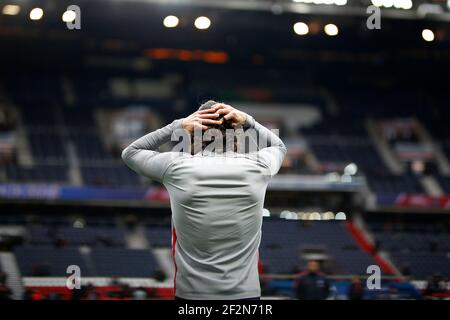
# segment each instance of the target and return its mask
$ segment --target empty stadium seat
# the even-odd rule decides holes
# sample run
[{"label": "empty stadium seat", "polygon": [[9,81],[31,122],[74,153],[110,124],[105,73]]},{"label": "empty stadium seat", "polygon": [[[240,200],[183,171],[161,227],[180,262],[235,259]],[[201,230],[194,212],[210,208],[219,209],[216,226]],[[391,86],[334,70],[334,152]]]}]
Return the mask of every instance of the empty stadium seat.
[{"label": "empty stadium seat", "polygon": [[141,250],[117,248],[92,248],[91,256],[95,269],[95,275],[99,276],[116,277],[137,277],[148,278],[153,276],[158,267],[155,258],[150,250]]},{"label": "empty stadium seat", "polygon": [[91,276],[91,271],[87,266],[77,247],[71,247],[57,248],[50,246],[22,246],[14,248],[14,251],[22,276],[67,276],[67,268],[71,265],[76,265],[80,267],[82,275],[87,276]]},{"label": "empty stadium seat", "polygon": [[359,248],[352,237],[347,231],[342,223],[329,221],[325,222],[317,222],[313,223],[301,221],[291,221],[275,219],[268,219],[263,222],[263,232],[262,241],[260,249],[260,255],[263,262],[267,267],[269,273],[290,273],[294,270],[298,270],[302,264],[302,254],[304,254],[304,249],[317,249],[330,256],[334,266],[335,271],[344,274],[360,274],[365,272],[366,267],[375,263],[370,255]]},{"label": "empty stadium seat", "polygon": [[153,247],[171,247],[171,237],[172,235],[170,226],[159,226],[153,225],[155,226],[151,226],[146,229],[146,236],[149,241],[150,245]]}]

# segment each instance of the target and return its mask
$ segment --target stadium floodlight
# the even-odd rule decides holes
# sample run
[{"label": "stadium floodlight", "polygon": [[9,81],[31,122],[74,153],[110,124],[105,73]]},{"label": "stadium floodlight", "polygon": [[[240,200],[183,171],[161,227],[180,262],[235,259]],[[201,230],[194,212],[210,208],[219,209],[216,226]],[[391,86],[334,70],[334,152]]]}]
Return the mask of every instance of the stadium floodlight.
[{"label": "stadium floodlight", "polygon": [[405,1],[405,3],[403,7],[403,9],[409,10],[410,9],[413,7],[413,3],[412,0],[409,0]]},{"label": "stadium floodlight", "polygon": [[211,24],[211,20],[208,17],[202,16],[198,17],[197,17],[194,23],[195,27],[200,30],[204,30],[209,28]]},{"label": "stadium floodlight", "polygon": [[347,0],[291,0],[296,3],[301,3],[321,5],[323,4],[328,5],[335,5],[342,6],[347,4]]},{"label": "stadium floodlight", "polygon": [[312,212],[309,217],[309,220],[321,220],[321,216],[319,212]]},{"label": "stadium floodlight", "polygon": [[393,6],[398,9],[403,9],[408,10],[406,9],[411,9],[413,5],[411,0],[394,0]]},{"label": "stadium floodlight", "polygon": [[343,212],[338,212],[335,216],[335,220],[346,220],[346,214]]},{"label": "stadium floodlight", "polygon": [[334,36],[338,35],[339,31],[337,26],[334,24],[326,24],[324,28],[325,33],[329,36]]},{"label": "stadium floodlight", "polygon": [[375,6],[379,7],[383,6],[383,0],[371,0],[372,4]]},{"label": "stadium floodlight", "polygon": [[351,183],[352,181],[352,176],[347,174],[343,174],[341,177],[340,182],[343,183]]},{"label": "stadium floodlight", "polygon": [[358,169],[357,165],[355,163],[351,163],[347,165],[344,169],[344,174],[349,175],[355,175],[357,173]]},{"label": "stadium floodlight", "polygon": [[305,35],[309,33],[309,28],[307,24],[303,22],[298,22],[294,24],[293,27],[294,32],[298,35]]},{"label": "stadium floodlight", "polygon": [[335,218],[335,216],[333,212],[329,211],[327,212],[325,212],[321,214],[321,220],[334,220]]},{"label": "stadium floodlight", "polygon": [[44,13],[43,9],[39,8],[34,8],[30,11],[29,16],[29,18],[32,20],[39,20],[43,18]]},{"label": "stadium floodlight", "polygon": [[371,3],[376,6],[379,7],[391,8],[393,7],[397,9],[403,9],[408,10],[412,8],[413,4],[412,0],[371,0]]},{"label": "stadium floodlight", "polygon": [[2,10],[2,13],[5,15],[18,15],[20,12],[20,6],[18,5],[5,5]]},{"label": "stadium floodlight", "polygon": [[394,3],[394,0],[382,0],[382,5],[387,8],[389,8],[393,7]]},{"label": "stadium floodlight", "polygon": [[347,0],[334,0],[334,3],[339,6],[342,6],[347,4]]},{"label": "stadium floodlight", "polygon": [[306,212],[302,213],[300,215],[300,220],[309,220],[310,213]]},{"label": "stadium floodlight", "polygon": [[289,213],[289,211],[285,210],[283,210],[280,214],[280,218],[286,218],[286,217]]},{"label": "stadium floodlight", "polygon": [[163,25],[167,28],[173,28],[177,27],[179,23],[179,19],[178,17],[173,15],[168,15],[170,16],[166,16],[163,21]]},{"label": "stadium floodlight", "polygon": [[289,211],[285,217],[286,220],[298,220],[298,217],[296,213],[294,212]]},{"label": "stadium floodlight", "polygon": [[327,174],[326,173],[326,178],[328,182],[338,182],[340,179],[340,175],[336,172],[331,172]]},{"label": "stadium floodlight", "polygon": [[85,226],[85,221],[82,219],[76,219],[73,223],[73,228],[84,228]]},{"label": "stadium floodlight", "polygon": [[62,21],[67,23],[68,22],[73,22],[76,18],[76,12],[72,10],[68,10],[64,12],[62,16]]},{"label": "stadium floodlight", "polygon": [[425,41],[430,42],[434,40],[435,36],[433,31],[429,29],[424,29],[422,32],[422,37]]}]

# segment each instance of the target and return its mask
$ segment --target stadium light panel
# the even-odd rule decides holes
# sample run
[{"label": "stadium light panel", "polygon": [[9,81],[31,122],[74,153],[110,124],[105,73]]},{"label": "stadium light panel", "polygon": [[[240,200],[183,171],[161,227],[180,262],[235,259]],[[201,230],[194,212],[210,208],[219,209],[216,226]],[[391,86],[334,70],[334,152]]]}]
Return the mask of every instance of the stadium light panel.
[{"label": "stadium light panel", "polygon": [[5,15],[18,15],[20,12],[20,6],[18,5],[5,5],[2,10],[2,13]]},{"label": "stadium light panel", "polygon": [[394,3],[394,0],[382,0],[382,3],[385,8],[389,8],[393,7]]},{"label": "stadium light panel", "polygon": [[329,211],[327,212],[325,212],[321,214],[321,220],[334,220],[335,218],[335,216],[333,212]]},{"label": "stadium light panel", "polygon": [[309,217],[309,220],[321,220],[321,216],[319,212],[312,212]]},{"label": "stadium light panel", "polygon": [[403,4],[402,10],[403,9],[404,9],[408,10],[412,8],[413,7],[413,3],[412,0],[405,0]]},{"label": "stadium light panel", "polygon": [[298,35],[305,35],[309,33],[309,28],[307,24],[302,22],[298,22],[294,24],[293,28],[294,32]]},{"label": "stadium light panel", "polygon": [[381,7],[383,6],[383,0],[371,0],[371,1],[374,6]]},{"label": "stadium light panel", "polygon": [[413,4],[412,0],[371,0],[371,3],[376,6],[379,7],[391,8],[393,7],[397,9],[401,9],[408,10],[412,8]]},{"label": "stadium light panel", "polygon": [[335,5],[342,6],[347,4],[347,0],[293,0],[293,2],[297,3],[301,3],[321,5],[323,4],[328,5]]},{"label": "stadium light panel", "polygon": [[338,35],[339,31],[337,26],[333,24],[326,24],[324,28],[325,33],[329,36],[334,36]]},{"label": "stadium light panel", "polygon": [[357,173],[358,169],[357,165],[355,163],[351,163],[347,165],[344,169],[344,173],[348,175],[355,175]]},{"label": "stadium light panel", "polygon": [[334,0],[334,3],[339,6],[342,6],[347,4],[347,0]]},{"label": "stadium light panel", "polygon": [[422,32],[422,37],[425,41],[430,42],[434,40],[435,36],[433,31],[429,29],[424,29]]},{"label": "stadium light panel", "polygon": [[174,28],[178,26],[179,24],[179,18],[173,15],[168,15],[170,16],[166,16],[163,21],[163,25],[167,28]]},{"label": "stadium light panel", "polygon": [[411,0],[394,0],[393,6],[398,9],[403,9],[408,10],[406,9],[411,9],[413,5]]},{"label": "stadium light panel", "polygon": [[76,12],[72,10],[68,10],[64,12],[62,16],[62,21],[65,22],[71,22],[75,20],[76,18]]},{"label": "stadium light panel", "polygon": [[209,28],[211,24],[211,20],[207,17],[203,16],[201,16],[197,18],[196,19],[194,23],[194,24],[197,29],[204,30]]},{"label": "stadium light panel", "polygon": [[43,18],[44,13],[43,9],[39,8],[35,8],[31,10],[29,14],[29,18],[32,20],[39,20]]},{"label": "stadium light panel", "polygon": [[285,210],[283,210],[280,214],[280,218],[286,218],[286,217],[289,213],[289,211]]},{"label": "stadium light panel", "polygon": [[335,220],[346,220],[346,214],[343,212],[338,212],[335,216]]}]

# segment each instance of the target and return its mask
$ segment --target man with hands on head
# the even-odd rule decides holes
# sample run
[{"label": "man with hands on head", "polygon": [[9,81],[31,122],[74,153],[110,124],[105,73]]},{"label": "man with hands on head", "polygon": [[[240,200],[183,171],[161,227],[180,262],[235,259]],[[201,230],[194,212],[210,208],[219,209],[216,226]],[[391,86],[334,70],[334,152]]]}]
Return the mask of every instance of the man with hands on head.
[{"label": "man with hands on head", "polygon": [[[251,116],[228,105],[212,101],[208,101],[195,112],[184,119],[175,120],[170,124],[140,138],[128,146],[122,153],[122,158],[128,166],[139,174],[162,183],[169,192],[172,214],[172,251],[175,268],[174,285],[176,298],[183,299],[258,299],[261,295],[258,272],[258,250],[261,238],[262,213],[266,188],[270,178],[278,172],[286,152],[283,142],[272,132],[254,120]],[[232,145],[225,148],[224,152],[207,150],[203,145],[193,152],[157,152],[158,147],[171,140],[172,134],[177,130],[184,130],[192,137],[197,130],[204,133],[211,129],[217,129],[221,132],[231,128],[241,128],[245,130],[254,130],[259,138],[268,142],[268,146],[247,154],[237,152],[236,139]]]}]

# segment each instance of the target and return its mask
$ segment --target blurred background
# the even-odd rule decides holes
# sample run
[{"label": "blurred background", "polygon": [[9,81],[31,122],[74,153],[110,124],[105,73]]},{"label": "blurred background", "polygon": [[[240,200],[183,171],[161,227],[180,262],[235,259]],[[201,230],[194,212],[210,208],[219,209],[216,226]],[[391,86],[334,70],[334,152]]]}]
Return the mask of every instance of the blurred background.
[{"label": "blurred background", "polygon": [[[279,129],[289,151],[279,175],[268,185],[259,265],[263,297],[310,299],[443,299],[450,296],[450,94],[447,76],[450,69],[450,17],[448,0],[185,0],[172,1],[144,0],[9,0],[0,3],[0,298],[22,299],[172,299],[173,273],[169,197],[162,185],[143,179],[127,168],[120,158],[121,149],[136,138],[190,113],[209,98],[224,102],[251,114],[266,126]],[[83,289],[69,290],[66,286],[68,265],[80,266]],[[367,268],[372,265],[380,266],[381,286],[372,290],[366,287]],[[372,12],[379,13],[379,29],[369,29],[366,22]],[[67,11],[68,5],[77,5],[80,10]],[[372,4],[381,11],[366,11]]]}]

